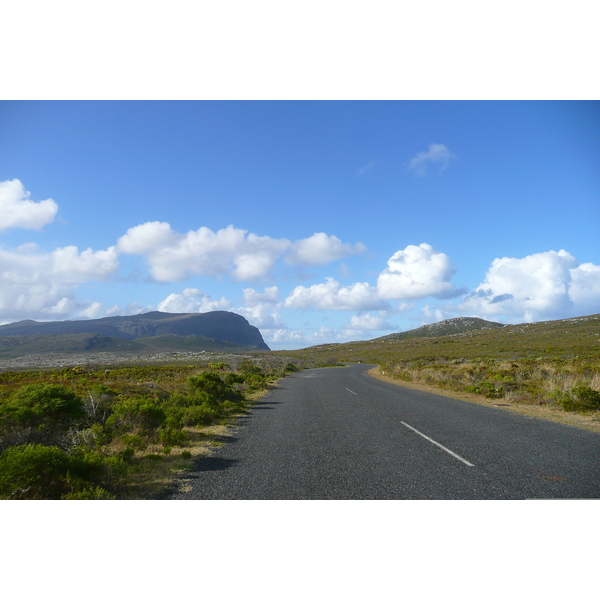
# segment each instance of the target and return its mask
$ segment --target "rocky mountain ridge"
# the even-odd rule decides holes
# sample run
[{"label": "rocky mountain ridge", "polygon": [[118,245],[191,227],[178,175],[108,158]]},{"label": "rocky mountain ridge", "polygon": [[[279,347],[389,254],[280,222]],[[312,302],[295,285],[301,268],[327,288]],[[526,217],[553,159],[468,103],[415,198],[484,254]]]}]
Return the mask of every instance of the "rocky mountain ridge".
[{"label": "rocky mountain ridge", "polygon": [[240,315],[226,311],[215,311],[204,313],[166,313],[155,311],[139,315],[108,317],[86,320],[40,322],[27,320],[0,326],[0,351],[19,346],[29,347],[38,340],[41,352],[48,351],[50,347],[60,350],[62,346],[68,351],[76,347],[85,350],[104,350],[125,349],[128,345],[137,350],[141,346],[158,346],[165,345],[171,348],[182,346],[194,350],[238,347],[247,350],[269,350],[259,330]]}]

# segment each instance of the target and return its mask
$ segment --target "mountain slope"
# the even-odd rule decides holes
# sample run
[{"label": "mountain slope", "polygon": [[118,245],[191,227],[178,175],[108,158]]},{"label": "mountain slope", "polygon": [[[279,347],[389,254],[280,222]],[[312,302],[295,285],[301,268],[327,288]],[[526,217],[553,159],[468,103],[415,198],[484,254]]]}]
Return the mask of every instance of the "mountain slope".
[{"label": "mountain slope", "polygon": [[503,324],[473,317],[459,317],[441,321],[433,324],[427,324],[415,329],[403,332],[390,334],[376,339],[379,340],[399,340],[415,338],[432,337],[437,337],[462,333],[475,330],[501,328],[505,326]]},{"label": "mountain slope", "polygon": [[[203,342],[223,342],[228,345],[250,349],[269,350],[259,330],[238,314],[225,311],[216,311],[205,313],[164,313],[157,311],[139,315],[110,317],[89,320],[71,321],[39,322],[28,320],[0,326],[0,338],[8,338],[26,336],[75,336],[83,334],[130,341],[169,336],[163,340],[170,346],[177,345],[187,339],[187,345],[197,346]],[[108,348],[116,343],[97,339],[88,341],[99,350],[98,344]],[[75,341],[64,339],[65,344]]]}]

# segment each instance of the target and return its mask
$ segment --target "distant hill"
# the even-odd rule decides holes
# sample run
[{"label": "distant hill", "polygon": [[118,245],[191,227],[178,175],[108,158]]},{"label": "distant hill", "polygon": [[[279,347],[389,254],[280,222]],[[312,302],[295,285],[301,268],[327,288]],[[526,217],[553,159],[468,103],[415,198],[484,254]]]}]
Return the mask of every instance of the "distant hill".
[{"label": "distant hill", "polygon": [[278,351],[273,354],[305,359],[350,362],[368,362],[379,364],[402,360],[478,360],[482,358],[513,359],[535,359],[570,360],[575,358],[583,360],[600,360],[600,314],[551,321],[504,325],[479,319],[462,317],[371,340],[324,344],[299,350]]},{"label": "distant hill", "polygon": [[87,320],[40,322],[27,320],[0,326],[0,353],[48,352],[101,351],[140,351],[173,350],[208,351],[269,350],[259,330],[238,314],[225,311],[216,311],[204,313],[165,313],[156,311],[139,315],[109,317]]},{"label": "distant hill", "polygon": [[415,329],[403,332],[390,334],[376,339],[381,341],[388,340],[401,340],[414,338],[433,337],[437,337],[462,333],[475,330],[501,328],[506,326],[502,324],[473,317],[459,317],[441,321],[433,324],[427,324]]}]

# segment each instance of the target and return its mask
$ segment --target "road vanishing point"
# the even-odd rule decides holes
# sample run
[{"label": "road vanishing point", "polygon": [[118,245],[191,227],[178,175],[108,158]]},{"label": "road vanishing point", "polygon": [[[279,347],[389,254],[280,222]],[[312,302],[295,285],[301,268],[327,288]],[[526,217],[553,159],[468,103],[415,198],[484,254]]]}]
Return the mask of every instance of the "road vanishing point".
[{"label": "road vanishing point", "polygon": [[188,474],[177,492],[170,494],[169,499],[335,499],[339,500],[364,499],[570,499],[600,498],[600,434],[472,403],[402,387],[373,378],[366,373],[375,365],[356,364],[341,368],[325,368],[300,371],[283,379],[246,414],[238,419],[232,435],[211,457],[199,459],[194,471]]}]

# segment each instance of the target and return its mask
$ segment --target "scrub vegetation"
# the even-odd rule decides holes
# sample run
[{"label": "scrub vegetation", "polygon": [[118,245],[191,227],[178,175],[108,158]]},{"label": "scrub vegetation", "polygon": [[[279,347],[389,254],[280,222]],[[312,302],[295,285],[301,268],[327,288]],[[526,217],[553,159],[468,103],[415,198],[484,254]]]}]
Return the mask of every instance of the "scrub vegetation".
[{"label": "scrub vegetation", "polygon": [[241,414],[279,378],[300,368],[301,361],[264,356],[249,358],[229,354],[227,359],[198,365],[156,366],[135,366],[93,370],[82,366],[51,371],[0,372],[0,499],[127,499],[157,497],[180,475],[192,467],[197,458],[210,453],[210,448],[221,444],[234,417]]}]

